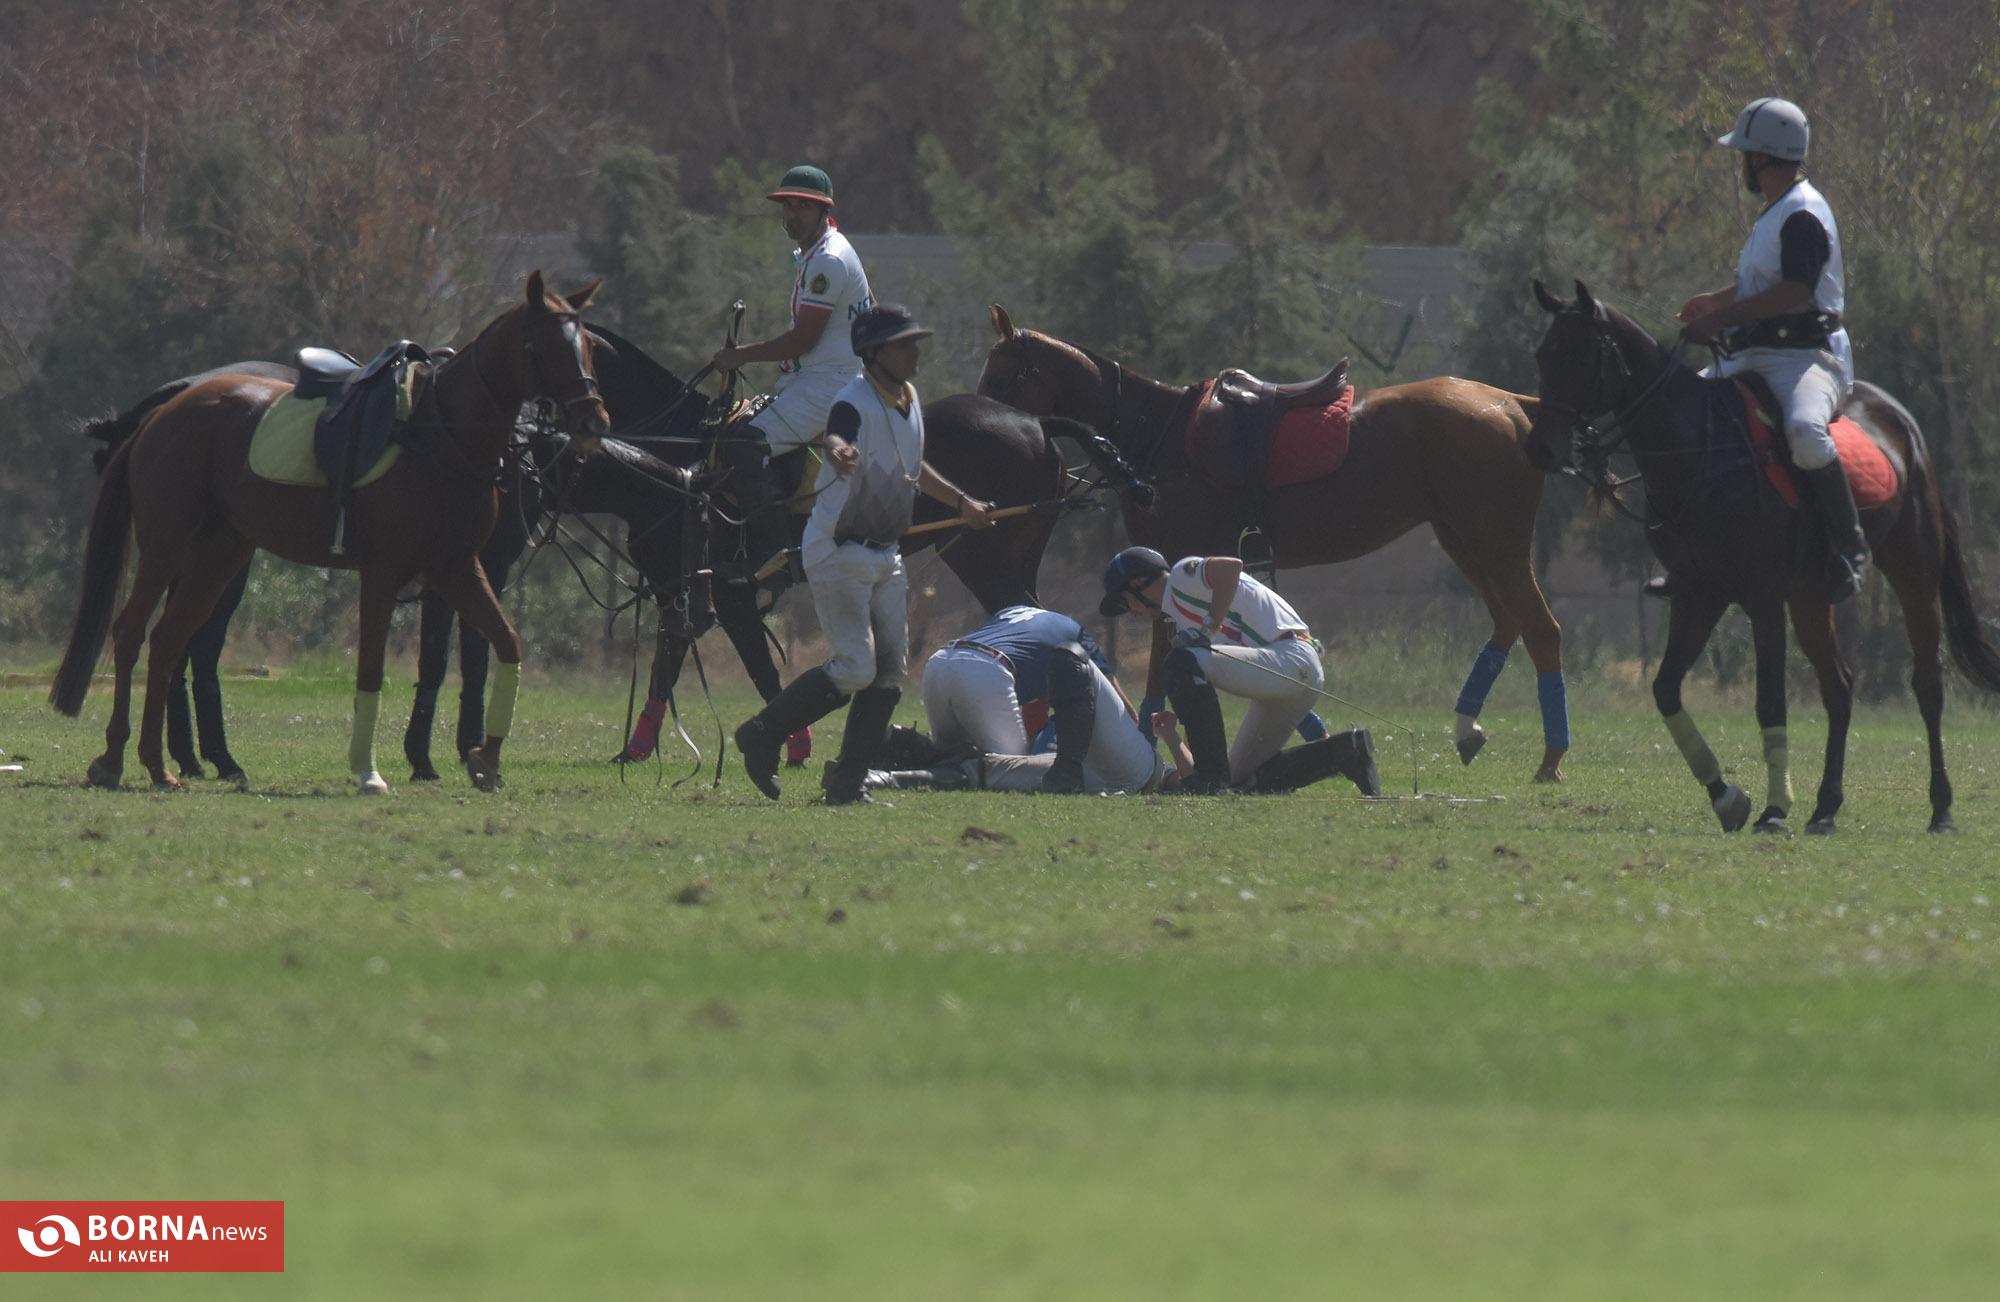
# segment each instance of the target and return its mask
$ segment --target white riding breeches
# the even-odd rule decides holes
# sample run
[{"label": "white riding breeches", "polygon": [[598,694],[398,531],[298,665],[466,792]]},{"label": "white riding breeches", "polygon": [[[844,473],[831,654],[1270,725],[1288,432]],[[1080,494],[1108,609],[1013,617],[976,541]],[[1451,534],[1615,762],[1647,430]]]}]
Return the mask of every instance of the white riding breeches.
[{"label": "white riding breeches", "polygon": [[875,549],[853,542],[836,545],[828,555],[806,563],[807,576],[818,620],[833,652],[825,668],[839,690],[850,693],[869,686],[900,686],[907,671],[907,581],[899,552],[894,548]]},{"label": "white riding breeches", "polygon": [[1726,377],[1749,371],[1762,376],[1782,410],[1785,432],[1794,463],[1802,470],[1815,470],[1833,463],[1838,455],[1828,427],[1839,411],[1847,392],[1837,358],[1830,351],[1801,348],[1748,348],[1719,361],[1712,373]]},{"label": "white riding breeches", "polygon": [[982,650],[948,646],[934,653],[925,664],[922,685],[923,704],[934,744],[944,749],[968,744],[981,752],[1023,756],[1030,749],[1011,668],[1006,662]]},{"label": "white riding breeches", "polygon": [[830,410],[842,388],[854,378],[854,374],[820,368],[782,376],[772,400],[751,423],[763,432],[773,458],[817,439],[824,433]]},{"label": "white riding breeches", "polygon": [[[1126,794],[1155,790],[1167,772],[1152,742],[1143,734],[1111,680],[1093,664],[1095,705],[1092,735],[1084,761],[1084,787],[1089,794]],[[1036,791],[1055,760],[1055,754],[1025,755],[986,753],[977,779],[985,790],[1001,791]],[[927,689],[926,704],[929,713],[930,697]]]},{"label": "white riding breeches", "polygon": [[1286,637],[1263,648],[1215,646],[1194,651],[1214,689],[1251,701],[1231,744],[1229,758],[1232,785],[1243,785],[1265,761],[1276,755],[1302,717],[1315,706],[1325,676],[1319,655],[1312,642]]}]

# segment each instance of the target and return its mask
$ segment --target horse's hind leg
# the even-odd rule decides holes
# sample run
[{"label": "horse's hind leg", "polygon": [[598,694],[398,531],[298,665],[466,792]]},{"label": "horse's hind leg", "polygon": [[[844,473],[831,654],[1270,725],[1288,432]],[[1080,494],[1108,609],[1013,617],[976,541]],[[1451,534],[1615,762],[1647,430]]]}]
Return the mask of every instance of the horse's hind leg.
[{"label": "horse's hind leg", "polygon": [[223,589],[208,617],[191,638],[186,660],[190,667],[195,729],[201,756],[214,765],[218,779],[242,785],[248,781],[246,775],[229,750],[222,708],[219,665],[233,615],[240,605],[247,586],[248,567],[247,563]]},{"label": "horse's hind leg", "polygon": [[[113,788],[119,786],[122,775],[124,748],[130,736],[131,675],[147,636],[147,627],[172,577],[156,551],[150,563],[147,551],[141,551],[132,589],[113,624],[114,670],[114,693],[104,752],[88,765],[88,781],[91,786]],[[164,678],[149,679],[148,692],[166,687]]]},{"label": "horse's hind leg", "polygon": [[1789,772],[1786,684],[1786,627],[1784,607],[1775,599],[1757,603],[1750,609],[1755,661],[1756,707],[1767,774],[1767,804],[1756,820],[1754,831],[1780,833],[1789,831],[1784,821],[1789,813],[1793,797]]},{"label": "horse's hind leg", "polygon": [[1790,600],[1791,617],[1802,649],[1815,670],[1827,719],[1827,738],[1823,772],[1813,812],[1806,828],[1809,834],[1828,835],[1835,831],[1837,814],[1844,803],[1844,767],[1846,743],[1851,717],[1853,673],[1838,648],[1832,606],[1821,596],[1797,596]]},{"label": "horse's hind leg", "polygon": [[404,751],[411,768],[411,781],[437,781],[441,777],[432,762],[430,753],[437,699],[447,672],[454,619],[450,602],[432,588],[427,586],[420,600],[418,674],[411,714],[404,735]]},{"label": "horse's hind leg", "polygon": [[1878,553],[1879,565],[1892,584],[1902,608],[1913,660],[1911,685],[1926,729],[1930,770],[1929,791],[1932,814],[1929,830],[1937,833],[1957,830],[1952,816],[1953,792],[1945,763],[1941,727],[1944,698],[1942,653],[1943,622],[1938,597],[1938,580],[1934,569],[1928,576],[1911,572],[1913,568],[1885,549]]},{"label": "horse's hind leg", "polygon": [[216,532],[198,540],[152,634],[148,656],[148,683],[138,742],[138,759],[147,768],[156,789],[173,789],[181,785],[166,769],[161,743],[166,703],[166,689],[188,649],[191,638],[210,616],[222,594],[251,557],[252,546],[233,532]]},{"label": "horse's hind leg", "polygon": [[1682,704],[1681,689],[1687,672],[1707,642],[1726,605],[1721,600],[1702,594],[1676,594],[1671,601],[1668,637],[1653,684],[1654,700],[1670,733],[1694,777],[1708,792],[1712,808],[1726,833],[1739,830],[1749,819],[1750,801],[1740,787],[1723,782],[1720,765]]}]

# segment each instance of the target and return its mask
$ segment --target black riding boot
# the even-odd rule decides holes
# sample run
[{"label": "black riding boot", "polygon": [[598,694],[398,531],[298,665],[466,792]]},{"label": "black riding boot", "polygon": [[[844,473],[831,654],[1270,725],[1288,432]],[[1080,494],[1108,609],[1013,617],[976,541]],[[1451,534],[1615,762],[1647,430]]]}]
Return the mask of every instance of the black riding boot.
[{"label": "black riding boot", "polygon": [[863,781],[866,789],[958,791],[970,789],[974,784],[964,765],[945,765],[936,767],[908,770],[870,770]]},{"label": "black riding boot", "polygon": [[1831,551],[1828,596],[1831,601],[1838,603],[1859,592],[1865,581],[1870,554],[1849,484],[1838,460],[1820,468],[1804,472],[1820,510]]},{"label": "black riding boot", "polygon": [[1171,651],[1166,658],[1166,688],[1169,701],[1177,714],[1194,762],[1193,770],[1182,783],[1181,790],[1188,794],[1215,794],[1229,788],[1229,769],[1226,734],[1219,701],[1212,685],[1192,651],[1184,648]]},{"label": "black riding boot", "polygon": [[734,740],[742,756],[745,771],[759,791],[775,801],[781,797],[777,776],[785,738],[837,709],[848,697],[835,686],[822,666],[802,674],[765,705],[764,709],[737,729]]},{"label": "black riding boot", "polygon": [[1292,791],[1337,774],[1348,777],[1364,796],[1377,797],[1381,794],[1371,735],[1365,728],[1353,730],[1282,751],[1259,767],[1254,775],[1252,789],[1260,793],[1273,794]]},{"label": "black riding boot", "polygon": [[1081,646],[1073,643],[1051,654],[1048,670],[1050,712],[1058,730],[1054,762],[1044,776],[1039,789],[1046,794],[1079,794],[1085,792],[1084,765],[1094,731],[1096,700],[1096,684],[1092,666]]},{"label": "black riding boot", "polygon": [[[789,532],[783,491],[772,469],[768,446],[752,427],[730,450],[730,484],[744,519],[745,551],[742,560],[719,563],[714,567],[718,576],[731,583],[755,583],[757,572],[789,545]],[[780,569],[763,581],[764,586],[778,591],[789,585],[792,577],[788,567]]]},{"label": "black riding boot", "polygon": [[887,752],[888,734],[892,716],[901,696],[901,688],[873,686],[855,692],[849,708],[839,757],[827,766],[822,783],[826,804],[841,805],[868,801],[865,784],[869,770],[879,764]]}]

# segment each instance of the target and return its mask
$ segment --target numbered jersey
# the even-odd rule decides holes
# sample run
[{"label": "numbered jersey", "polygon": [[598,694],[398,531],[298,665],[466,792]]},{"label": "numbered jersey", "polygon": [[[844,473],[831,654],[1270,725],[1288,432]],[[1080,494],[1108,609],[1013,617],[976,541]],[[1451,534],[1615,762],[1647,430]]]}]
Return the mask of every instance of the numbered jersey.
[{"label": "numbered jersey", "polygon": [[794,252],[796,271],[791,299],[791,322],[796,325],[802,308],[821,308],[832,313],[815,345],[795,361],[783,365],[786,371],[831,371],[849,377],[860,370],[860,362],[852,350],[850,336],[852,321],[873,303],[865,271],[854,248],[840,231],[831,225],[812,246]]}]

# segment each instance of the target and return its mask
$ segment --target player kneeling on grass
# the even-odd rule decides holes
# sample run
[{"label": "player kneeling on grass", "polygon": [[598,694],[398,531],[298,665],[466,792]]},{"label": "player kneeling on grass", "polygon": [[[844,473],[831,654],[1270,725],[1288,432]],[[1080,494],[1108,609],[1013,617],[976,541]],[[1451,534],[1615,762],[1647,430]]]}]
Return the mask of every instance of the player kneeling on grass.
[{"label": "player kneeling on grass", "polygon": [[[952,762],[932,762],[924,768],[870,774],[874,786],[966,788],[1068,794],[1109,794],[1155,790],[1170,776],[1138,722],[1136,713],[1109,673],[1099,648],[1078,622],[1058,613],[1026,605],[1003,608],[988,624],[932,654],[923,677],[923,697],[933,748]],[[1027,715],[1044,700],[1057,736],[1053,753],[1032,754]]]},{"label": "player kneeling on grass", "polygon": [[[1316,699],[1324,680],[1319,646],[1302,619],[1282,597],[1245,573],[1236,557],[1186,558],[1170,566],[1156,550],[1134,546],[1118,553],[1106,568],[1101,613],[1108,617],[1143,612],[1174,626],[1173,646],[1165,661],[1167,695],[1185,729],[1194,767],[1182,788],[1190,794],[1215,793],[1230,787],[1251,791],[1289,790],[1334,774],[1348,776],[1367,797],[1380,795],[1371,735],[1360,728],[1281,751],[1283,740]],[[1227,742],[1217,689],[1250,700],[1233,746]]]}]

